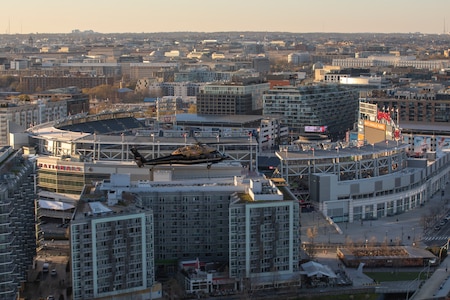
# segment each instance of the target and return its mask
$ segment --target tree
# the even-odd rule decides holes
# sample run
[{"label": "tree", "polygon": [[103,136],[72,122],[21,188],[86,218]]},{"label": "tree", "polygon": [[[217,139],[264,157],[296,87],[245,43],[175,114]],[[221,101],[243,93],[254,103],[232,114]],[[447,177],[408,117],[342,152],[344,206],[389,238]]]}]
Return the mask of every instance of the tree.
[{"label": "tree", "polygon": [[21,94],[20,96],[19,94],[19,100],[22,101],[30,101],[30,99],[29,95],[25,94]]},{"label": "tree", "polygon": [[197,112],[197,106],[196,104],[192,104],[189,106],[188,113],[192,114],[196,114]]},{"label": "tree", "polygon": [[171,278],[167,283],[167,287],[169,296],[169,300],[170,299],[182,298],[184,295],[184,291],[180,284],[179,283],[175,278]]},{"label": "tree", "polygon": [[9,76],[0,76],[0,87],[3,88],[9,88],[13,89],[16,87],[19,82],[19,77],[15,76],[11,76],[7,75]]},{"label": "tree", "polygon": [[315,258],[316,251],[315,246],[314,240],[318,233],[318,231],[317,227],[313,226],[315,227],[309,227],[307,230],[307,234],[309,241],[308,245],[307,243],[306,246],[305,251],[311,260]]},{"label": "tree", "polygon": [[118,87],[109,85],[103,84],[105,85],[100,85],[96,87],[88,89],[83,89],[82,92],[89,95],[91,99],[95,98],[100,99],[110,99],[111,101],[115,101],[117,88]]},{"label": "tree", "polygon": [[275,72],[288,71],[291,67],[285,59],[278,59],[276,60],[271,60],[270,63],[270,68],[271,72]]},{"label": "tree", "polygon": [[10,86],[12,90],[19,92],[24,92],[24,88],[25,89],[23,84],[19,82],[13,82]]},{"label": "tree", "polygon": [[424,214],[422,214],[419,221],[420,227],[421,225],[424,231],[428,229],[428,225],[429,221],[428,220],[428,216]]}]

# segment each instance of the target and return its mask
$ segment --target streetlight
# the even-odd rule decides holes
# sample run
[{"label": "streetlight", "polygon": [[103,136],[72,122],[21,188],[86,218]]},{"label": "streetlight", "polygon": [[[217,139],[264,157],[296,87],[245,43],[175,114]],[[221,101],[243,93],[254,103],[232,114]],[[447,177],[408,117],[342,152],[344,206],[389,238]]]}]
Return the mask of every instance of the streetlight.
[{"label": "streetlight", "polygon": [[[415,282],[419,282],[422,274],[426,269],[429,274],[430,266],[430,262],[429,260],[427,266],[424,267],[419,273],[416,279],[415,279],[408,285],[412,287],[413,284],[418,284]],[[409,298],[409,288],[407,289],[406,300],[410,299]],[[414,296],[417,291],[416,289],[416,292],[411,296]],[[417,288],[421,287],[419,286],[421,285],[417,285]]]},{"label": "streetlight", "polygon": [[404,235],[403,226],[401,228],[402,235],[401,236],[401,243],[403,244]]},{"label": "streetlight", "polygon": [[155,153],[154,149],[155,151],[154,137],[155,137],[154,133],[151,133],[152,141],[152,159],[156,158],[155,157]]}]

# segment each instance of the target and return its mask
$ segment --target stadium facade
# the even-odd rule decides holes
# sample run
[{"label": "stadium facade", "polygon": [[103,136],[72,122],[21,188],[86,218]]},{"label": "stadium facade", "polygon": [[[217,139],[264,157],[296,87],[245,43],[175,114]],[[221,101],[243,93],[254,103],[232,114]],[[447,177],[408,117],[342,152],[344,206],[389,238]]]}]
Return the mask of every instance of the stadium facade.
[{"label": "stadium facade", "polygon": [[276,153],[280,160],[281,164],[279,168],[280,176],[286,179],[295,194],[301,202],[315,205],[326,216],[337,222],[351,222],[375,219],[397,214],[419,207],[448,183],[450,176],[450,152],[446,151],[430,152],[423,158],[410,157],[409,144],[403,144],[396,141],[386,141],[378,143],[354,146],[347,144],[329,144],[327,149],[312,147],[308,149],[302,149],[297,146],[287,147],[283,150]]},{"label": "stadium facade", "polygon": [[[152,173],[146,168],[137,168],[130,149],[136,147],[143,156],[150,159],[171,154],[174,150],[187,144],[201,142],[207,144],[212,143],[219,151],[228,155],[229,159],[225,163],[231,164],[235,163],[247,165],[250,170],[254,170],[258,151],[258,143],[256,138],[249,138],[249,128],[221,129],[224,135],[219,137],[220,131],[204,130],[194,131],[191,126],[186,125],[172,130],[162,130],[149,127],[133,117],[133,112],[113,112],[105,114],[92,116],[81,115],[68,117],[66,119],[34,126],[29,131],[38,154],[38,185],[45,190],[62,193],[80,194],[85,184],[89,184],[94,181],[106,179],[113,173],[132,173],[132,180],[149,180]],[[205,174],[192,174],[201,177]],[[174,174],[174,180],[179,175]]]}]

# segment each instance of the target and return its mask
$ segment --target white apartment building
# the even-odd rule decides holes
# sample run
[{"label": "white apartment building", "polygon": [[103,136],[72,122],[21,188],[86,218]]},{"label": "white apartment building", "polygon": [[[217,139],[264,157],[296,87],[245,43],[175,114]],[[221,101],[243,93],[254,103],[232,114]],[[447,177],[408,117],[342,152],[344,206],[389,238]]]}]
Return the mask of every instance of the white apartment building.
[{"label": "white apartment building", "polygon": [[131,80],[138,80],[144,78],[161,78],[163,82],[167,80],[166,76],[173,76],[174,72],[179,68],[179,63],[129,63],[129,70],[124,70],[123,73],[125,75],[129,75]]},{"label": "white apartment building", "polygon": [[164,96],[170,96],[186,98],[190,97],[194,97],[198,94],[200,89],[205,85],[204,83],[184,82],[158,82],[155,80],[146,79],[142,79],[138,81],[136,89],[139,90],[148,90],[151,95]]},{"label": "white apartment building", "polygon": [[26,59],[15,59],[10,62],[10,68],[14,70],[21,70],[28,69],[30,64],[30,60]]},{"label": "white apartment building", "polygon": [[310,54],[307,52],[299,52],[297,53],[292,53],[288,55],[288,63],[296,65],[309,62],[310,60]]},{"label": "white apartment building", "polygon": [[[227,283],[238,288],[255,288],[274,286],[299,285],[298,271],[300,236],[299,208],[297,200],[286,187],[278,187],[272,182],[261,176],[250,175],[246,169],[240,166],[234,166],[235,176],[231,175],[229,167],[214,165],[203,178],[178,180],[171,180],[171,174],[189,171],[193,166],[176,166],[154,174],[153,181],[141,181],[124,184],[104,184],[102,189],[108,191],[108,195],[120,198],[124,193],[132,193],[135,197],[137,207],[154,212],[154,241],[155,265],[169,268],[168,262],[173,261],[172,268],[176,268],[179,260],[187,260],[195,258],[205,262],[219,262],[231,265],[226,278]],[[219,285],[212,282],[204,288],[211,292]]]},{"label": "white apartment building", "polygon": [[337,59],[333,59],[332,64],[334,66],[338,66],[342,68],[363,68],[387,66],[402,67],[413,67],[418,69],[437,70],[450,66],[450,62],[447,60],[416,60],[414,56],[370,56],[367,58],[353,58]]},{"label": "white apartment building", "polygon": [[288,137],[289,131],[288,127],[283,124],[281,120],[274,118],[265,118],[261,120],[261,124],[259,129],[258,140],[260,149],[259,150],[264,152],[273,149],[277,145],[278,145],[280,141],[285,139]]},{"label": "white apartment building", "polygon": [[283,193],[271,181],[255,180],[250,180],[250,186],[247,194],[234,194],[230,207],[230,222],[229,226],[230,234],[230,252],[229,263],[230,277],[239,279],[238,289],[251,289],[274,288],[300,285],[299,265],[300,233],[299,205],[294,196],[289,200],[285,200]]},{"label": "white apartment building", "polygon": [[67,101],[63,100],[57,101],[37,100],[30,102],[18,102],[14,103],[6,102],[0,102],[0,145],[7,145],[10,143],[9,134],[14,123],[15,125],[20,127],[24,130],[32,126],[45,122],[54,121],[63,118],[67,116]]},{"label": "white apartment building", "polygon": [[232,97],[245,97],[246,95],[250,95],[251,100],[251,110],[255,111],[263,108],[263,94],[270,89],[270,84],[266,82],[262,83],[246,84],[211,84],[205,85],[197,99],[198,111],[204,113],[210,110],[215,110],[218,112],[213,114],[220,114],[219,111],[225,111],[225,107],[230,104],[226,104],[228,99]]},{"label": "white apartment building", "polygon": [[73,299],[134,299],[143,300],[152,299],[152,287],[154,283],[154,259],[153,214],[151,210],[141,210],[122,201],[122,205],[107,206],[100,202],[80,202],[77,207],[77,212],[70,225],[70,238],[72,275]]}]

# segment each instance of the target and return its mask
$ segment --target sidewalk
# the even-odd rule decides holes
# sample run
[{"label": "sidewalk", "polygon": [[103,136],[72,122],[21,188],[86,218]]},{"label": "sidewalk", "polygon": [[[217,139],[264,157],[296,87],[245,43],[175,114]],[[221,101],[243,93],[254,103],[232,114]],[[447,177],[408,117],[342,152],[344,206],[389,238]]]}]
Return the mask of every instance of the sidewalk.
[{"label": "sidewalk", "polygon": [[440,212],[440,216],[437,216],[437,220],[443,218],[449,210],[450,205],[446,203],[450,193],[450,185],[446,185],[446,189],[445,196],[441,198],[440,192],[436,193],[433,197],[422,206],[398,215],[385,217],[376,220],[348,223],[341,223],[335,224],[343,233],[339,233],[333,225],[328,222],[320,212],[301,213],[302,237],[302,242],[308,242],[308,228],[317,228],[317,234],[314,238],[315,244],[343,244],[350,242],[363,244],[367,241],[369,243],[386,243],[396,245],[400,244],[412,246],[414,244],[419,247],[424,247],[422,240],[428,234],[424,230],[421,224],[421,219],[426,214]]},{"label": "sidewalk", "polygon": [[408,299],[414,299],[419,300],[437,298],[441,299],[445,299],[450,291],[450,268],[447,266],[450,266],[450,256],[447,256],[445,260],[436,269],[430,278],[426,282],[426,284],[424,284]]},{"label": "sidewalk", "polygon": [[[317,246],[323,245],[324,249],[329,246],[333,247],[347,243],[387,243],[393,245],[399,245],[416,246],[422,248],[426,247],[424,240],[433,229],[424,232],[421,220],[425,214],[438,213],[436,220],[442,219],[450,209],[449,203],[450,185],[446,185],[444,197],[439,191],[422,206],[399,215],[386,217],[370,221],[348,223],[330,224],[320,212],[301,213],[301,225],[302,242],[309,242],[308,234],[313,228],[317,228],[317,233],[314,237],[314,241]],[[435,297],[445,297],[450,291],[450,255],[436,268],[431,278],[417,290],[415,294],[410,296],[409,299],[429,299]],[[327,265],[332,269],[335,270],[342,266],[336,255],[336,252],[332,250],[317,252],[317,262]],[[359,286],[370,285],[373,281],[372,279],[352,268],[346,268],[345,270],[352,280],[355,286]]]}]

